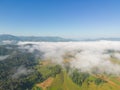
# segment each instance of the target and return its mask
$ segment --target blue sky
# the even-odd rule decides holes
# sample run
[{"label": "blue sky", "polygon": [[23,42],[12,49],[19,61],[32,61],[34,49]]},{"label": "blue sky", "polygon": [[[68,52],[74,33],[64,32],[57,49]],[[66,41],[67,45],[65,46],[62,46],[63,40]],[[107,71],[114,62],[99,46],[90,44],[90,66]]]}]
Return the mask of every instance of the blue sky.
[{"label": "blue sky", "polygon": [[90,38],[109,37],[120,37],[120,0],[0,0],[0,34],[7,34],[20,35],[24,35],[31,36],[29,35],[38,36],[59,36],[67,38]]}]

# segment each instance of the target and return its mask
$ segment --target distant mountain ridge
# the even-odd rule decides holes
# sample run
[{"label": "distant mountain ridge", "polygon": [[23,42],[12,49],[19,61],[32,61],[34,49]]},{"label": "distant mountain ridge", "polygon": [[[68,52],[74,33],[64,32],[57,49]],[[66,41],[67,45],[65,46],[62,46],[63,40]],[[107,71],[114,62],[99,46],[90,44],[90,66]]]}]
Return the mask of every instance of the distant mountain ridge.
[{"label": "distant mountain ridge", "polygon": [[16,36],[8,34],[0,34],[0,44],[4,42],[7,43],[7,42],[12,41],[12,43],[15,43],[19,41],[31,41],[35,42],[33,41],[41,42],[39,41],[48,42],[61,42],[76,41],[96,41],[103,40],[116,41],[120,41],[120,38],[103,38],[89,39],[83,39],[79,40],[73,39],[68,39],[60,37],[54,36]]},{"label": "distant mountain ridge", "polygon": [[1,34],[0,37],[0,41],[4,41],[8,40],[13,41],[44,41],[51,42],[55,42],[62,41],[60,42],[69,41],[75,41],[71,39],[67,39],[59,37],[47,36],[17,36],[6,34]]},{"label": "distant mountain ridge", "polygon": [[98,38],[94,39],[84,39],[80,41],[97,41],[102,40],[115,41],[120,41],[120,38]]}]

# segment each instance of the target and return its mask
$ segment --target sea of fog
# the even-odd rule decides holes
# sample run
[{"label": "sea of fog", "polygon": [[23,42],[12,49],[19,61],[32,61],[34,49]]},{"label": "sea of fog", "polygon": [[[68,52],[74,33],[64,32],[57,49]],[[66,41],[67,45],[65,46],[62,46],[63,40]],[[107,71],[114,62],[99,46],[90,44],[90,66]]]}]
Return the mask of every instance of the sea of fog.
[{"label": "sea of fog", "polygon": [[[81,70],[79,71],[88,72],[94,72],[94,71],[98,73],[102,73],[113,74],[120,75],[120,41],[106,41],[103,40],[99,41],[92,41],[86,42],[88,41],[74,42],[18,42],[19,48],[23,49],[27,49],[28,51],[32,53],[33,52],[36,50],[40,51],[42,53],[42,58],[45,60],[47,60],[49,59],[56,63],[63,65],[65,60],[67,60],[71,68],[75,68]],[[40,56],[41,56],[41,55],[37,55]],[[112,61],[115,60],[114,62]]]}]

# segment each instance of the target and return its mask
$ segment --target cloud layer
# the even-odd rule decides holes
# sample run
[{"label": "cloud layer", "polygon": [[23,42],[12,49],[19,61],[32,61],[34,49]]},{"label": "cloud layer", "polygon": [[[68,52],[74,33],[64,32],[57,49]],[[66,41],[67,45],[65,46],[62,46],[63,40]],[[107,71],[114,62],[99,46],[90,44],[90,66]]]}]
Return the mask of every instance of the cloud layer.
[{"label": "cloud layer", "polygon": [[[117,62],[119,62],[120,60],[120,42],[118,41],[91,41],[89,42],[19,42],[18,44],[22,49],[26,49],[30,52],[35,52],[33,51],[37,50],[43,53],[43,59],[46,60],[50,59],[51,60],[54,62],[58,63],[63,65],[65,62],[66,60],[70,65],[70,67],[80,69],[81,71],[88,72],[105,73],[109,74],[113,74],[120,75],[120,64],[118,63],[113,63],[116,61]],[[28,44],[32,44],[33,45],[28,45]],[[113,61],[114,59],[114,62]]]},{"label": "cloud layer", "polygon": [[22,75],[26,75],[32,72],[32,70],[28,69],[24,66],[20,66],[14,74],[13,76],[12,74],[12,78],[18,78]]},{"label": "cloud layer", "polygon": [[0,56],[0,61],[7,59],[9,56],[10,55],[3,55],[5,56]]}]

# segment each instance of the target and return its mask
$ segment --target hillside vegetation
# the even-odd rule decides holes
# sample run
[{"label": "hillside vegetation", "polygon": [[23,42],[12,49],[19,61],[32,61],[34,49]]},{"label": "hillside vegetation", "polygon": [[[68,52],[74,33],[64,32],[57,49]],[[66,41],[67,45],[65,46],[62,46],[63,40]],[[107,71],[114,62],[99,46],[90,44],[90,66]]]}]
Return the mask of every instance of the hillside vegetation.
[{"label": "hillside vegetation", "polygon": [[[52,62],[51,60],[43,60],[40,58],[36,58],[35,54],[33,53],[27,52],[26,50],[22,50],[17,47],[19,46],[9,45],[2,45],[4,46],[0,46],[0,58],[1,56],[0,65],[0,90],[119,90],[120,88],[120,77],[118,76],[103,74],[99,74],[87,72],[81,72],[80,70],[72,68],[69,67],[69,61],[65,60],[64,65],[62,66]],[[117,62],[118,64],[120,63],[116,60],[117,59],[112,57],[110,60],[112,62],[116,64]]]}]

